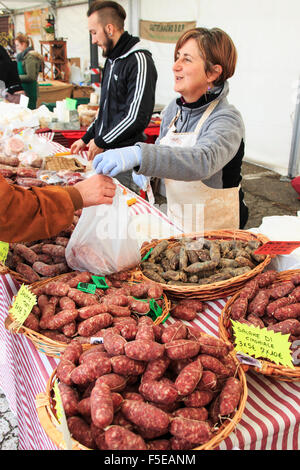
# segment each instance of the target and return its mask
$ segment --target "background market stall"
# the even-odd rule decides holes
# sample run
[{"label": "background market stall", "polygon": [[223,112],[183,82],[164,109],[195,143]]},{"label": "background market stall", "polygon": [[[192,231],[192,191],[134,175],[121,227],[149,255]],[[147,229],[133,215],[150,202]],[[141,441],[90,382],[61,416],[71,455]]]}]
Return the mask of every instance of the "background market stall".
[{"label": "background market stall", "polygon": [[[152,53],[158,69],[158,79],[156,99],[157,103],[166,105],[174,95],[171,68],[173,60],[174,42],[159,36],[159,32],[165,27],[171,28],[176,23],[181,25],[187,22],[194,22],[197,26],[212,27],[220,27],[230,34],[238,49],[238,62],[236,74],[230,82],[230,100],[241,112],[245,121],[246,131],[246,160],[276,171],[282,175],[297,176],[299,169],[299,62],[293,58],[297,57],[299,4],[296,0],[290,0],[288,9],[285,2],[281,0],[249,1],[239,2],[231,0],[224,3],[220,0],[191,0],[185,4],[180,1],[161,1],[119,0],[127,12],[125,27],[131,33],[137,35],[141,33],[141,25],[145,26],[146,32],[142,33],[143,40]],[[67,53],[69,58],[76,57],[80,59],[82,71],[90,72],[90,45],[86,13],[88,6],[88,1],[68,0],[53,2],[28,0],[3,2],[13,22],[16,32],[25,30],[25,13],[34,11],[56,5],[55,16],[56,37],[67,39]],[[36,49],[40,51],[41,34],[33,34]],[[99,64],[103,66],[104,60],[99,51]]]}]

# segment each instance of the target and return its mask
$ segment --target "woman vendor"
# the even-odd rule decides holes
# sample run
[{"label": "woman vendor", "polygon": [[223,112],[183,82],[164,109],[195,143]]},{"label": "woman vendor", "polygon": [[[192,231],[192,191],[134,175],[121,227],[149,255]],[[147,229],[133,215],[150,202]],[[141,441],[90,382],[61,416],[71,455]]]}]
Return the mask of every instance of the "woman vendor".
[{"label": "woman vendor", "polygon": [[38,52],[34,51],[33,42],[31,38],[21,33],[16,36],[15,42],[16,48],[18,52],[17,57],[16,55],[19,76],[26,94],[29,98],[28,109],[35,109],[38,96],[38,85],[37,80],[40,70],[41,72],[42,56]]},{"label": "woman vendor", "polygon": [[96,172],[114,176],[123,171],[134,169],[135,181],[141,188],[147,175],[163,178],[165,182],[169,218],[186,233],[195,231],[244,228],[248,218],[248,210],[243,200],[243,192],[240,186],[242,161],[244,154],[244,124],[239,111],[226,100],[229,92],[228,79],[234,74],[237,58],[236,49],[230,37],[220,29],[195,28],[184,33],[177,42],[175,49],[173,70],[174,78],[174,90],[181,95],[169,104],[164,113],[159,136],[155,144],[138,143],[134,146],[111,150],[96,156],[93,163]]}]

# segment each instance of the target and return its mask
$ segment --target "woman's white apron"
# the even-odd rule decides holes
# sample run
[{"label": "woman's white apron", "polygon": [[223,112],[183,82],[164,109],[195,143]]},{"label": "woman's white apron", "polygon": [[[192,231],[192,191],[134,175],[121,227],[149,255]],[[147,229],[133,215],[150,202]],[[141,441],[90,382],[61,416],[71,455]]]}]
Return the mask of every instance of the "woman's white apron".
[{"label": "woman's white apron", "polygon": [[[191,181],[189,182],[165,179],[166,194],[168,207],[168,216],[176,225],[182,229],[184,233],[199,232],[223,229],[239,229],[239,187],[220,189],[214,189],[207,186],[200,181]],[[191,147],[195,145],[202,125],[220,101],[216,100],[209,105],[209,106],[200,119],[194,132],[182,133],[176,133],[175,123],[179,116],[179,112],[175,117],[171,123],[166,136],[161,139],[159,145],[178,147]]]}]

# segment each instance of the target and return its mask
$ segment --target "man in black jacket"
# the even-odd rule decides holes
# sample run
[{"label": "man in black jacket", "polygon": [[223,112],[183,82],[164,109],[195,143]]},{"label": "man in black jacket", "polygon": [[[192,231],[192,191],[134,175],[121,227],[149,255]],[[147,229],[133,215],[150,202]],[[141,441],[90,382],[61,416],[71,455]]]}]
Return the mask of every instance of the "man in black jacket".
[{"label": "man in black jacket", "polygon": [[[88,129],[85,135],[71,146],[71,152],[76,153],[84,148],[87,143],[89,148],[88,157],[91,161],[96,155],[108,149],[126,147],[145,140],[144,130],[150,121],[155,102],[155,90],[157,78],[157,72],[150,52],[142,47],[138,37],[134,37],[124,30],[124,23],[126,16],[125,10],[117,2],[96,0],[90,7],[87,13],[89,30],[92,36],[92,42],[102,48],[103,55],[106,59],[102,77],[100,106],[98,116]],[[131,185],[131,172],[118,174],[118,179],[127,186]]]},{"label": "man in black jacket", "polygon": [[12,61],[4,47],[0,45],[0,81],[4,82],[5,90],[6,88],[8,94],[5,95],[6,98],[14,94],[21,94],[19,93],[25,94],[25,93],[22,87],[20,79],[18,74],[17,67],[16,63]]}]

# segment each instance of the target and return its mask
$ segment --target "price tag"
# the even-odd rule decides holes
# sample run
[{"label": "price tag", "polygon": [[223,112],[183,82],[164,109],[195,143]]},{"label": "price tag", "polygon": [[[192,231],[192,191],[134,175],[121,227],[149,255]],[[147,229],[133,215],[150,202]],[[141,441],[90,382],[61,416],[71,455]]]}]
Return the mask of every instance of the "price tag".
[{"label": "price tag", "polygon": [[109,287],[106,282],[105,277],[101,276],[98,276],[92,275],[92,279],[97,288],[105,289],[109,288]]},{"label": "price tag", "polygon": [[289,254],[295,250],[296,248],[300,247],[300,241],[269,241],[263,245],[258,248],[254,253],[254,254],[265,255],[282,255]]},{"label": "price tag", "polygon": [[81,282],[77,285],[77,289],[83,292],[94,294],[96,290],[96,285],[94,284],[92,284]]},{"label": "price tag", "polygon": [[237,352],[236,356],[239,362],[243,364],[252,366],[256,367],[260,369],[262,368],[262,363],[258,360],[246,354],[239,351],[240,352]]},{"label": "price tag", "polygon": [[265,358],[279,365],[280,364],[289,367],[294,368],[290,347],[291,343],[289,341],[289,334],[285,335],[267,329],[244,324],[231,320],[235,336],[235,342],[236,344],[235,349],[239,352],[245,353],[256,358]]},{"label": "price tag", "polygon": [[142,259],[142,261],[146,261],[150,256],[153,250],[153,248],[151,248]]},{"label": "price tag", "polygon": [[90,344],[95,345],[99,344],[103,344],[104,340],[104,338],[102,337],[91,337],[90,340]]},{"label": "price tag", "polygon": [[9,243],[4,242],[0,242],[0,263],[1,261],[4,265],[5,264],[9,249]]},{"label": "price tag", "polygon": [[127,200],[127,204],[129,207],[137,202],[136,198],[131,198]]},{"label": "price tag", "polygon": [[54,394],[54,398],[56,403],[56,407],[57,419],[59,423],[58,429],[63,434],[63,438],[65,442],[67,451],[68,450],[72,450],[72,444],[71,435],[67,425],[67,422],[65,414],[59,389],[57,380],[56,378],[53,388]]},{"label": "price tag", "polygon": [[33,307],[33,306],[37,304],[37,300],[36,295],[31,292],[24,284],[22,284],[9,311],[14,321],[21,326],[27,318]]}]

